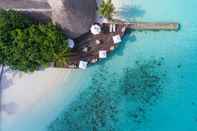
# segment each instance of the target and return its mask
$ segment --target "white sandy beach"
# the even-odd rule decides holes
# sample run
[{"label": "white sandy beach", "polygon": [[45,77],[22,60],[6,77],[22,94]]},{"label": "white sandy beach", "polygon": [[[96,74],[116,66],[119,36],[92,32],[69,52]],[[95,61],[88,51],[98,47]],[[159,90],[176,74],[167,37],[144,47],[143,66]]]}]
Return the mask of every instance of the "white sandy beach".
[{"label": "white sandy beach", "polygon": [[[1,85],[3,89],[2,94],[2,117],[6,119],[11,119],[17,116],[20,116],[21,113],[27,112],[38,102],[45,96],[52,94],[56,88],[64,82],[66,81],[67,77],[69,77],[71,70],[63,69],[48,68],[48,69],[42,71],[38,71],[29,74],[25,73],[10,71],[8,71],[4,73]],[[120,6],[121,5],[119,0],[112,0],[112,1],[116,7]]]},{"label": "white sandy beach", "polygon": [[37,71],[33,73],[29,74],[26,74],[18,72],[9,71],[4,74],[2,81],[2,115],[3,119],[9,120],[14,120],[14,118],[21,115],[21,113],[25,113],[32,109],[32,107],[36,105],[39,101],[42,101],[42,99],[48,96],[48,97],[55,91],[58,86],[62,84],[69,76],[72,70],[62,69],[49,68],[43,71]]},{"label": "white sandy beach", "polygon": [[[4,73],[1,85],[3,89],[2,88],[1,112],[1,116],[3,120],[9,123],[9,121],[11,122],[15,121],[18,117],[21,117],[21,115],[29,113],[33,108],[35,106],[41,101],[47,101],[44,99],[52,97],[57,88],[61,88],[61,86],[60,85],[68,81],[69,76],[71,76],[72,70],[62,69],[49,68],[41,71],[37,71],[29,74],[25,73],[10,71],[8,71]],[[74,94],[68,94],[70,93],[75,89],[70,89],[66,87],[65,95],[68,98]],[[121,0],[112,0],[112,1],[117,9],[121,6],[120,1]],[[72,92],[76,92],[78,91],[74,91]]]}]

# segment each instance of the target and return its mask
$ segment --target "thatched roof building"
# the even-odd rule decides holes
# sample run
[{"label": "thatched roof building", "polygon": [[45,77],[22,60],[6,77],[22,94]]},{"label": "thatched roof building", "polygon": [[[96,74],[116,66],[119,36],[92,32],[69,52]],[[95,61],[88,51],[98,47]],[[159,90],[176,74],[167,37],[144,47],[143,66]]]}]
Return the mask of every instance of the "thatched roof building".
[{"label": "thatched roof building", "polygon": [[65,32],[69,37],[73,37],[75,38],[89,31],[91,25],[95,22],[96,14],[96,1],[94,0],[49,0],[49,4],[51,5],[53,11],[52,16],[52,20],[60,26]]},{"label": "thatched roof building", "polygon": [[32,16],[36,19],[41,20],[48,20],[48,18],[51,18],[53,22],[59,26],[65,33],[68,37],[75,38],[89,31],[91,25],[95,22],[96,14],[96,0],[0,0],[0,8],[9,9],[13,9],[24,12],[25,13]]}]

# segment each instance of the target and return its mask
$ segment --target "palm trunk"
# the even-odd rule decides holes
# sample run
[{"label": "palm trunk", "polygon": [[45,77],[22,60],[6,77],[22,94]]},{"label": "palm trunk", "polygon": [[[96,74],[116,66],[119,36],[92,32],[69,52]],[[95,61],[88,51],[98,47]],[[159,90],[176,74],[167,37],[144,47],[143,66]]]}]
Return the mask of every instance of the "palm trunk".
[{"label": "palm trunk", "polygon": [[2,81],[4,70],[5,65],[4,64],[2,65],[1,66],[0,79],[0,93],[2,88],[1,86],[3,85],[1,83]]}]

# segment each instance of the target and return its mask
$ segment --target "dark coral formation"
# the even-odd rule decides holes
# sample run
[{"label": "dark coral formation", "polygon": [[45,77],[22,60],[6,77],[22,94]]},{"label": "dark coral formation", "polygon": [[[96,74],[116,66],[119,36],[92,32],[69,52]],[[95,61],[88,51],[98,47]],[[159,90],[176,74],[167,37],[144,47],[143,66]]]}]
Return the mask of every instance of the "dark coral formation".
[{"label": "dark coral formation", "polygon": [[[73,102],[70,106],[70,108],[63,112],[56,120],[52,122],[48,129],[51,131],[101,131],[106,131],[133,130],[132,122],[139,124],[141,124],[147,120],[147,112],[153,105],[157,103],[162,94],[163,85],[165,80],[166,75],[162,68],[163,63],[163,59],[164,58],[160,59],[136,62],[135,66],[124,69],[124,75],[120,77],[116,74],[108,72],[108,70],[102,66],[99,71],[95,73],[95,77],[92,79],[91,86],[81,94],[77,101]],[[120,129],[121,125],[127,123],[128,129]]]},{"label": "dark coral formation", "polygon": [[124,95],[130,97],[130,99],[137,101],[139,103],[144,104],[148,104],[150,105],[154,103],[158,96],[160,96],[162,89],[163,81],[165,77],[165,71],[163,71],[162,72],[161,67],[163,63],[163,59],[159,59],[161,60],[142,61],[141,62],[137,61],[136,62],[135,67],[131,68],[126,68],[124,71],[124,76],[122,80]]},{"label": "dark coral formation", "polygon": [[[124,71],[124,76],[122,80],[122,85],[123,93],[126,98],[128,102],[133,102],[137,104],[137,106],[135,109],[128,111],[128,116],[132,118],[132,119],[135,123],[140,124],[147,120],[147,113],[154,104],[156,104],[159,99],[162,95],[162,92],[164,87],[164,83],[166,79],[166,71],[163,69],[164,59],[162,58],[158,59],[155,59],[147,61],[136,61],[135,67],[131,68],[126,68]],[[134,107],[129,107],[132,108]]]},{"label": "dark coral formation", "polygon": [[107,74],[106,70],[102,68],[97,75],[97,73],[96,73],[94,78],[92,78],[92,83],[88,90],[82,93],[78,100],[73,103],[72,104],[69,109],[61,114],[59,118],[54,121],[49,127],[49,131],[115,131],[114,124],[116,123],[117,119],[116,115],[118,111],[117,106],[118,101],[118,97],[115,97],[117,93],[117,89],[112,89],[117,81],[109,80],[107,76],[105,75]]}]

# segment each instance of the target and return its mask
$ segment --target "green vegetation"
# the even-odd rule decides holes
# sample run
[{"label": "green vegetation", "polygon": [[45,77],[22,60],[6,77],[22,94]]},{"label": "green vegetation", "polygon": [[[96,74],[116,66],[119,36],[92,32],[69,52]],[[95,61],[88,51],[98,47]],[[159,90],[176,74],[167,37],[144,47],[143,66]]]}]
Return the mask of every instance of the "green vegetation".
[{"label": "green vegetation", "polygon": [[36,70],[40,67],[47,67],[50,62],[55,62],[61,65],[65,64],[68,60],[69,50],[67,46],[67,40],[62,32],[58,31],[56,27],[50,23],[46,24],[34,23],[32,19],[17,12],[13,11],[7,11],[1,10],[0,13],[0,64],[4,64],[10,67],[10,68],[27,72]]},{"label": "green vegetation", "polygon": [[112,0],[105,0],[107,1],[103,0],[99,8],[99,12],[101,16],[102,14],[102,16],[106,17],[106,18],[111,20],[113,15],[115,12],[115,8],[112,2],[110,1]]}]

